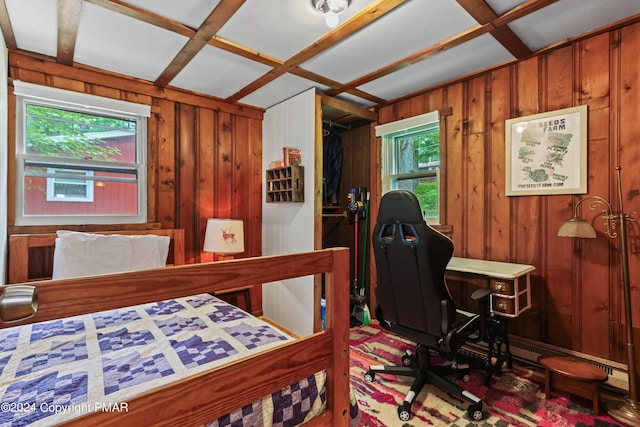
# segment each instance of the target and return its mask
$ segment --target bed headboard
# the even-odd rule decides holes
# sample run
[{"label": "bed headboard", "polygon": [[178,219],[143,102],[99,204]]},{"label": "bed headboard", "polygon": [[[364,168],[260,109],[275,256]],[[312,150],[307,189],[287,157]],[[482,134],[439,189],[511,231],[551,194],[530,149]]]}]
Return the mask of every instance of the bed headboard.
[{"label": "bed headboard", "polygon": [[[55,245],[56,233],[45,233],[41,234],[17,234],[9,235],[8,267],[8,283],[20,283],[29,281],[50,279],[53,268],[53,249]],[[137,230],[94,232],[91,233],[104,234],[140,235],[150,234],[161,236],[168,236],[171,240],[168,259],[168,265],[181,265],[185,264],[184,239],[184,229],[154,229],[152,230]]]}]

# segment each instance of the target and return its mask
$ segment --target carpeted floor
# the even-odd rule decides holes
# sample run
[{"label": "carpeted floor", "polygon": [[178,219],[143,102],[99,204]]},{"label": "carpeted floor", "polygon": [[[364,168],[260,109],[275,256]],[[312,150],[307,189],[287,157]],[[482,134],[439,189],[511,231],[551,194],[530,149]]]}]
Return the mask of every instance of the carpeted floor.
[{"label": "carpeted floor", "polygon": [[411,419],[407,422],[400,421],[397,414],[397,405],[402,402],[413,381],[409,378],[377,374],[373,383],[364,382],[363,375],[371,364],[399,364],[406,349],[414,350],[413,344],[385,332],[378,325],[365,325],[351,329],[350,343],[351,347],[351,381],[362,415],[362,426],[373,427],[466,426],[541,426],[545,427],[558,426],[620,426],[604,413],[595,418],[589,401],[561,393],[554,393],[552,398],[546,399],[543,385],[512,370],[508,370],[492,378],[490,387],[484,386],[484,371],[472,371],[471,382],[458,381],[455,375],[450,378],[464,388],[482,399],[485,418],[478,422],[471,420],[465,411],[470,404],[431,385],[426,386],[413,403]]}]

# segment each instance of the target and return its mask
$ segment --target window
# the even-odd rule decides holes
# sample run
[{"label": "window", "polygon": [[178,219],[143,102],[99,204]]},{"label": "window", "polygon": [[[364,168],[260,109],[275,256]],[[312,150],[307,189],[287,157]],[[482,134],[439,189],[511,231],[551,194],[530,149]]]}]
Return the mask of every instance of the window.
[{"label": "window", "polygon": [[63,169],[47,168],[47,175],[56,175],[51,178],[47,178],[47,195],[46,200],[51,201],[74,202],[78,201],[93,202],[93,181],[81,178],[93,175],[92,171],[79,171],[71,169]]},{"label": "window", "polygon": [[16,209],[16,225],[116,223],[146,223],[146,120],[151,110],[147,106],[15,81],[14,90],[17,97],[16,118],[16,170],[17,174]]},{"label": "window", "polygon": [[417,197],[421,205],[425,219],[430,224],[440,224],[440,139],[439,116],[438,112],[434,112],[382,125],[376,127],[376,136],[382,136],[382,179],[383,193],[393,190],[402,189],[413,192]]}]

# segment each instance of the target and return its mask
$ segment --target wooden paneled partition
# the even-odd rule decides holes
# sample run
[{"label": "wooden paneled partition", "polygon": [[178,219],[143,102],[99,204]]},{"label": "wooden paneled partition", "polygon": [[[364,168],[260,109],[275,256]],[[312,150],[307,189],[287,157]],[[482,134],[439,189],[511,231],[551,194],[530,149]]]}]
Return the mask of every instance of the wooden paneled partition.
[{"label": "wooden paneled partition", "polygon": [[[624,316],[619,254],[620,240],[606,238],[599,213],[583,208],[583,216],[590,220],[598,232],[598,238],[590,241],[556,237],[562,223],[571,216],[577,196],[567,195],[505,197],[505,119],[588,104],[588,194],[606,197],[616,208],[615,166],[622,166],[625,207],[626,212],[640,211],[640,176],[637,171],[640,160],[640,76],[637,65],[640,54],[640,23],[632,24],[591,35],[545,52],[534,57],[433,88],[398,101],[379,110],[379,123],[382,124],[436,110],[443,112],[442,128],[445,223],[452,227],[456,256],[529,264],[537,266],[533,279],[533,308],[509,324],[513,334],[625,363]],[[640,338],[640,254],[637,243],[640,238],[640,225],[632,222],[630,234],[630,266],[636,344]],[[373,139],[371,164],[374,218],[380,198],[380,140]]]},{"label": "wooden paneled partition", "polygon": [[[148,121],[148,223],[159,223],[162,228],[181,228],[185,230],[185,258],[187,263],[213,260],[213,254],[201,252],[207,218],[214,217],[244,219],[245,251],[240,257],[261,255],[262,246],[261,236],[262,130],[263,110],[236,104],[230,104],[217,99],[168,88],[160,89],[148,83],[99,71],[62,65],[46,59],[14,53],[9,54],[9,78],[17,80],[151,105],[152,113]],[[9,87],[9,152],[14,152],[15,130],[15,96]],[[15,232],[21,231],[14,226],[15,194],[9,193],[9,229]],[[9,158],[9,189],[15,189],[15,158]],[[255,307],[261,307],[261,295],[256,294],[251,296]]]}]

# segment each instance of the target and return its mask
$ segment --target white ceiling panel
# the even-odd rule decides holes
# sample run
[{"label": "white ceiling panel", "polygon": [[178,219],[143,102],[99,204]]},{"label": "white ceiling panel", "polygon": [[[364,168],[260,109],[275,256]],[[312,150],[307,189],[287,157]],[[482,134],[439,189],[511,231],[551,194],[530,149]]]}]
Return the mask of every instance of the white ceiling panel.
[{"label": "white ceiling panel", "polygon": [[640,13],[640,0],[562,0],[513,22],[509,26],[527,45],[531,50],[537,50],[561,40],[573,37],[635,14]]},{"label": "white ceiling panel", "polygon": [[377,21],[374,26],[367,27],[303,64],[302,67],[340,82],[346,83],[402,59],[435,43],[467,30],[479,23],[470,17],[455,0],[440,0],[436,1],[409,1]]},{"label": "white ceiling panel", "polygon": [[152,81],[156,79],[189,39],[177,34],[85,2],[82,9],[74,60],[87,65]]},{"label": "white ceiling panel", "polygon": [[509,61],[515,58],[488,33],[482,36],[401,70],[359,87],[359,89],[383,98],[396,98],[455,78],[482,69]]},{"label": "white ceiling panel", "polygon": [[220,0],[180,0],[180,7],[176,7],[176,0],[127,0],[122,3],[127,3],[183,24],[193,29],[197,29],[220,2]]},{"label": "white ceiling panel", "polygon": [[[7,9],[13,28],[18,48],[50,56],[56,56],[57,52],[57,2],[49,0],[5,0]],[[33,11],[38,11],[38,13],[33,13]]]},{"label": "white ceiling panel", "polygon": [[173,86],[222,98],[226,98],[239,90],[270,70],[271,68],[267,66],[224,51],[210,46],[205,46],[170,83]]},{"label": "white ceiling panel", "polygon": [[368,108],[375,105],[375,103],[366,99],[361,98],[350,94],[345,92],[340,94],[336,96],[336,98],[343,100],[364,108]]},{"label": "white ceiling panel", "polygon": [[526,2],[526,0],[486,0],[487,3],[497,15],[501,15],[511,10],[517,6]]},{"label": "white ceiling panel", "polygon": [[[312,44],[331,30],[325,24],[324,17],[314,9],[312,0],[247,0],[243,6],[227,23],[217,34],[221,37],[282,61],[288,59]],[[350,5],[346,12],[340,15],[340,22],[344,22],[374,0],[352,0]]]},{"label": "white ceiling panel", "polygon": [[241,103],[256,106],[263,108],[267,108],[277,104],[312,87],[324,90],[328,89],[327,87],[297,76],[287,73],[240,100]]}]

